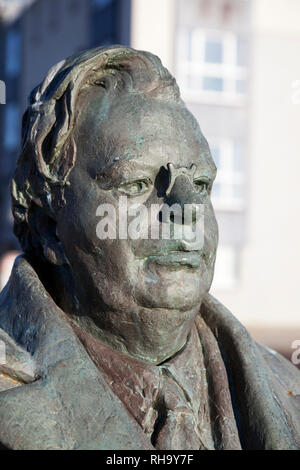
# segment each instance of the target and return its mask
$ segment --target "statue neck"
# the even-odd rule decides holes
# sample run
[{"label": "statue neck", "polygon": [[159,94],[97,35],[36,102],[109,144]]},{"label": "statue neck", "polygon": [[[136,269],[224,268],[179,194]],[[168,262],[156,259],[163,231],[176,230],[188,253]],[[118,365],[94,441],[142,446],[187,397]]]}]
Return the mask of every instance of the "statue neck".
[{"label": "statue neck", "polygon": [[[132,323],[120,321],[117,328],[114,321],[109,322],[109,319],[122,318],[122,312],[110,311],[112,312],[96,312],[93,316],[89,315],[79,315],[73,312],[67,312],[72,322],[86,333],[92,336],[97,340],[111,347],[116,350],[141,361],[153,364],[159,364],[170,358],[184,347],[194,323],[194,319],[199,311],[198,307],[185,312],[163,309],[146,309],[134,306],[132,316],[135,320]],[[151,322],[147,321],[150,316],[153,321]],[[101,322],[102,317],[105,317],[105,321]]]},{"label": "statue neck", "polygon": [[77,326],[97,340],[123,353],[142,361],[153,364],[159,364],[171,357],[184,347],[193,325],[194,320],[200,309],[200,305],[196,305],[192,308],[184,311],[173,309],[149,308],[141,307],[132,299],[126,299],[126,303],[114,308],[109,308],[100,300],[92,303],[87,295],[85,300],[75,295],[76,290],[73,285],[69,274],[64,267],[50,267],[43,271],[46,275],[45,286],[57,304]]}]

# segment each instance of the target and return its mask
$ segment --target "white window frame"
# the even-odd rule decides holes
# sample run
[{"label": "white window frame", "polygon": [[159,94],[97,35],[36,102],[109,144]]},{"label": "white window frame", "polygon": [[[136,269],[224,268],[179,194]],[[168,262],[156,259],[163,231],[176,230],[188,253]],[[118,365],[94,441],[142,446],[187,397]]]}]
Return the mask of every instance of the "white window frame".
[{"label": "white window frame", "polygon": [[103,9],[107,8],[107,7],[112,5],[113,1],[111,0],[93,0],[92,3],[93,6],[99,9]]},{"label": "white window frame", "polygon": [[[210,138],[209,140],[211,149],[214,146],[219,148],[220,157],[220,163],[217,169],[217,176],[215,182],[220,185],[220,196],[214,196],[214,192],[212,190],[212,202],[216,210],[237,211],[244,210],[245,200],[245,175],[243,170],[234,170],[235,142],[233,139],[218,139]],[[233,196],[233,186],[235,185],[240,186],[244,195],[240,198]]]},{"label": "white window frame", "polygon": [[[237,51],[239,36],[230,31],[208,30],[200,28],[196,28],[193,30],[182,30],[178,36],[178,81],[181,88],[184,99],[196,102],[215,102],[220,104],[220,101],[226,104],[245,104],[246,93],[240,93],[236,91],[236,84],[237,80],[242,80],[247,81],[248,73],[247,67],[238,65],[237,60]],[[208,39],[213,40],[222,41],[223,59],[222,63],[210,63],[205,61],[205,44]],[[203,77],[219,78],[223,80],[223,91],[204,90],[203,85]],[[193,90],[189,85],[189,77],[198,77],[200,85],[198,90]],[[188,52],[191,53],[191,58],[188,57]]]}]

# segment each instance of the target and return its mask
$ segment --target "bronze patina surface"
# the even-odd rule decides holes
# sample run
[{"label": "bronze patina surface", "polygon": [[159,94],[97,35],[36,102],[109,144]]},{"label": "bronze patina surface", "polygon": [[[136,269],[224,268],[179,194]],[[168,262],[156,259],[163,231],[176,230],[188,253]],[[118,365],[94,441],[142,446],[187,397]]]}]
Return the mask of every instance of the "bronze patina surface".
[{"label": "bronze patina surface", "polygon": [[[12,184],[12,203],[16,234],[25,253],[16,260],[11,277],[0,298],[0,340],[6,344],[6,362],[0,366],[0,441],[2,447],[10,449],[200,449],[300,449],[300,373],[295,367],[278,354],[254,343],[246,330],[230,312],[209,294],[213,273],[218,240],[218,231],[210,196],[216,170],[208,145],[195,119],[183,103],[175,80],[155,55],[119,46],[90,50],[61,62],[51,69],[43,82],[31,93],[29,106],[23,118],[22,149]],[[115,208],[117,227],[122,223],[119,207],[120,196],[126,196],[129,210],[136,204],[142,204],[148,214],[154,205],[203,207],[203,243],[192,244],[185,237],[168,239],[120,237],[99,239],[96,228],[99,219],[96,215],[99,203]],[[187,223],[169,218],[170,225]]]}]

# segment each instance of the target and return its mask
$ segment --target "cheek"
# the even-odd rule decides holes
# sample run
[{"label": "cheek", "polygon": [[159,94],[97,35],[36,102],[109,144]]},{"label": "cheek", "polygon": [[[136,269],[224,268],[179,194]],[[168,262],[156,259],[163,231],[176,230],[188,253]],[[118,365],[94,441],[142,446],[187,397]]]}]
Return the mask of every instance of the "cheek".
[{"label": "cheek", "polygon": [[89,271],[91,275],[96,278],[104,275],[108,278],[121,279],[136,278],[137,274],[137,267],[132,252],[130,240],[121,240],[117,237],[104,239],[99,238],[99,222],[105,218],[99,215],[98,209],[101,204],[110,204],[110,207],[115,210],[117,220],[118,214],[114,199],[108,196],[104,198],[102,194],[97,194],[97,190],[91,184],[91,188],[75,194],[69,194],[67,205],[60,211],[58,222],[58,234],[70,263],[79,271],[82,265],[87,265],[83,268]]},{"label": "cheek", "polygon": [[60,240],[67,252],[71,252],[72,248],[76,247],[89,252],[94,251],[99,244],[99,240],[96,235],[96,216],[88,198],[83,198],[81,201],[73,200],[72,203],[67,204],[61,213],[58,222],[58,232]]},{"label": "cheek", "polygon": [[102,245],[109,247],[115,240],[108,239],[104,240],[100,238],[97,233],[97,227],[101,218],[99,214],[99,207],[105,204],[114,209],[114,202],[113,198],[102,194],[99,188],[93,180],[85,181],[80,181],[72,180],[70,188],[66,191],[65,198],[67,202],[63,209],[59,210],[58,225],[58,230],[61,241],[69,252],[72,244],[77,246],[81,250],[91,254],[99,254],[103,250]]},{"label": "cheek", "polygon": [[207,209],[207,211],[204,220],[204,251],[206,256],[207,262],[208,267],[213,267],[215,259],[218,242],[218,226],[213,209],[212,205],[210,204]]}]

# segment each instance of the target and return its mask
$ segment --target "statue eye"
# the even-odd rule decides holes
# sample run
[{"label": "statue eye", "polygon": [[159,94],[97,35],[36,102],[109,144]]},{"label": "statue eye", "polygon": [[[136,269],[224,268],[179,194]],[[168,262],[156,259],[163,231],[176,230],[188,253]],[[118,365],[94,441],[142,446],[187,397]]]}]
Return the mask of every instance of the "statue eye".
[{"label": "statue eye", "polygon": [[118,189],[129,196],[137,196],[143,194],[148,191],[149,187],[150,184],[148,180],[137,180],[139,181],[129,182],[131,183],[122,184]]},{"label": "statue eye", "polygon": [[202,194],[210,192],[209,191],[209,183],[207,180],[199,179],[198,180],[194,180],[194,184],[196,188],[196,191]]}]

